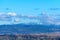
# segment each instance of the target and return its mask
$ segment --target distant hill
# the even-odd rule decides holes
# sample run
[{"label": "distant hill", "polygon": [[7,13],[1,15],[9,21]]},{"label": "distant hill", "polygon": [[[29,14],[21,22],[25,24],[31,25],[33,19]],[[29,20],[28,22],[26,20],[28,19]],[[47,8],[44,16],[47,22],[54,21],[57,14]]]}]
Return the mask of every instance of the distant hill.
[{"label": "distant hill", "polygon": [[0,25],[0,34],[38,34],[43,33],[56,32],[60,32],[59,28],[60,30],[60,25],[45,25],[33,24],[12,24],[10,25]]}]

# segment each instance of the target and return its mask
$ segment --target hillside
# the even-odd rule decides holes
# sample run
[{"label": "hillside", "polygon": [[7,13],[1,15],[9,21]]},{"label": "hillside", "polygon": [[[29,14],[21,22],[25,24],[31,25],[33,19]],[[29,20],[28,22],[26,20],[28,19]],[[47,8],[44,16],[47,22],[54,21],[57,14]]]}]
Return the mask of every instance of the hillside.
[{"label": "hillside", "polygon": [[59,31],[60,27],[59,25],[45,25],[33,24],[35,25],[29,24],[12,24],[14,25],[10,24],[12,25],[0,25],[0,34],[35,34],[46,33],[55,32],[59,32],[60,30]]}]

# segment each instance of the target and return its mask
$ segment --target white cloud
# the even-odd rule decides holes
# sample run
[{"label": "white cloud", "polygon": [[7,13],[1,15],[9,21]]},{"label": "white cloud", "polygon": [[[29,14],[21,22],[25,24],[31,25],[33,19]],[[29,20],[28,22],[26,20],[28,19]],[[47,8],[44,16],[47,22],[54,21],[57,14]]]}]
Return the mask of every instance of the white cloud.
[{"label": "white cloud", "polygon": [[15,21],[13,22],[20,22],[20,19],[16,19],[18,18],[14,19]]},{"label": "white cloud", "polygon": [[14,12],[10,12],[6,15],[14,16],[18,15]]},{"label": "white cloud", "polygon": [[[5,14],[1,14],[0,12],[0,21],[12,21],[12,20],[17,23],[20,22],[21,17],[22,18],[30,19],[27,21],[31,20],[35,19],[33,20],[38,20],[38,22],[34,21],[34,22],[38,23],[40,20],[40,24],[48,23],[49,24],[53,24],[60,25],[60,20],[58,16],[57,14],[57,16],[53,15],[52,16],[48,15],[45,14],[45,13],[40,16],[32,15],[23,15],[25,14],[19,15],[14,12],[9,12]],[[23,21],[24,23],[24,20]]]}]

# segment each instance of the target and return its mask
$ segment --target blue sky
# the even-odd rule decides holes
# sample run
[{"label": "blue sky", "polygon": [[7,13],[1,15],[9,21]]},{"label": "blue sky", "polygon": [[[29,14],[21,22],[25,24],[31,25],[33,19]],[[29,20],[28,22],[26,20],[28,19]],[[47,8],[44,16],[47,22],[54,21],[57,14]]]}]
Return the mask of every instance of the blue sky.
[{"label": "blue sky", "polygon": [[[60,0],[0,0],[0,10],[1,12],[17,12],[18,14],[26,14],[27,15],[27,14],[40,14],[41,12],[46,11],[47,13],[54,12],[54,11],[51,11],[50,8],[60,8],[59,4],[60,5]],[[10,8],[7,11],[6,8]],[[59,12],[59,10],[57,12]],[[55,12],[56,12],[56,11]]]},{"label": "blue sky", "polygon": [[[59,10],[60,12],[60,0],[0,0],[0,12],[5,12],[7,14],[9,12],[17,12],[15,13],[19,14],[32,15],[38,15],[42,12],[47,12],[45,13],[52,14],[56,13],[60,14]],[[7,11],[7,9],[8,9],[8,10]]]}]

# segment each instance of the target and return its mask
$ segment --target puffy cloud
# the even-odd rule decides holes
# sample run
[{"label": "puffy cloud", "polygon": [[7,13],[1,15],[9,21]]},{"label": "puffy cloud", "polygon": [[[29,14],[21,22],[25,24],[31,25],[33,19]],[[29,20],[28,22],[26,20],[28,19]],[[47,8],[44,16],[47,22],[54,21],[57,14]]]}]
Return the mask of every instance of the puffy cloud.
[{"label": "puffy cloud", "polygon": [[0,17],[0,21],[10,21],[11,19],[11,17],[10,17],[6,15],[7,16],[2,16]]},{"label": "puffy cloud", "polygon": [[10,21],[14,20],[12,21],[17,23],[20,22],[21,18],[25,18],[30,20],[27,21],[32,20],[34,20],[32,19],[39,21],[36,23],[40,22],[40,24],[53,24],[60,25],[60,16],[56,15],[58,16],[54,15],[51,16],[46,14],[45,13],[39,16],[38,14],[38,16],[34,15],[26,15],[22,14],[21,16],[21,14],[19,15],[14,12],[9,12],[5,14],[0,14],[0,21]]},{"label": "puffy cloud", "polygon": [[18,16],[17,15],[15,12],[10,12],[6,15],[14,16]]},{"label": "puffy cloud", "polygon": [[27,18],[34,19],[38,18],[36,17],[38,16],[30,15],[28,16],[27,17]]},{"label": "puffy cloud", "polygon": [[8,15],[4,13],[5,14],[1,14],[0,17],[0,21],[10,21],[11,20],[11,16]]},{"label": "puffy cloud", "polygon": [[32,15],[27,15],[21,14],[23,15],[18,15],[15,17],[22,18],[33,19],[38,19],[40,17]]},{"label": "puffy cloud", "polygon": [[15,18],[14,21],[14,22],[18,22],[16,23],[20,22],[20,19]]}]

